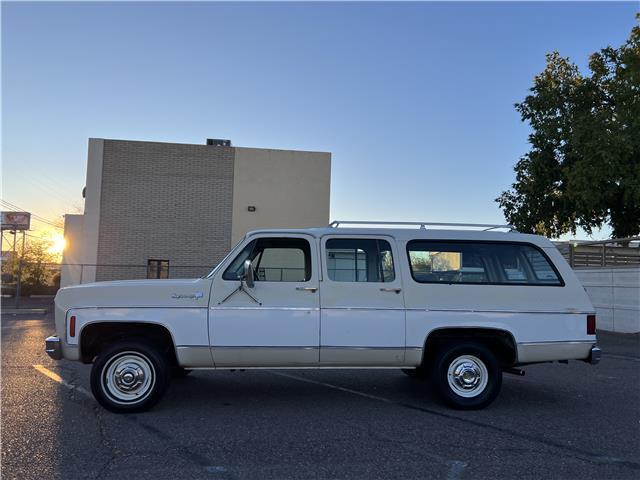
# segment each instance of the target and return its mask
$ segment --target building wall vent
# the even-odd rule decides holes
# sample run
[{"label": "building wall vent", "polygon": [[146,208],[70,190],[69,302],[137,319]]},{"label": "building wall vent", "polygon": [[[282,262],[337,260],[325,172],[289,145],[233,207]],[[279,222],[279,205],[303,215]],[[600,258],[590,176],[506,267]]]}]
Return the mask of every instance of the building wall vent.
[{"label": "building wall vent", "polygon": [[207,139],[206,141],[206,145],[211,146],[219,146],[230,147],[231,145],[231,140],[223,139]]}]

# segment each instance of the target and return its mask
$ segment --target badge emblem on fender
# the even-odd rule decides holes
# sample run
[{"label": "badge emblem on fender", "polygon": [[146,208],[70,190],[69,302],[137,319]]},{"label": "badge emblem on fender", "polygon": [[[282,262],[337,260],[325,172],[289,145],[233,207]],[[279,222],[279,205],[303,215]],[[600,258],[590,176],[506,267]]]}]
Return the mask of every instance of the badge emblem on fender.
[{"label": "badge emblem on fender", "polygon": [[203,292],[197,292],[193,294],[180,294],[174,293],[171,298],[176,299],[198,299],[203,298]]}]

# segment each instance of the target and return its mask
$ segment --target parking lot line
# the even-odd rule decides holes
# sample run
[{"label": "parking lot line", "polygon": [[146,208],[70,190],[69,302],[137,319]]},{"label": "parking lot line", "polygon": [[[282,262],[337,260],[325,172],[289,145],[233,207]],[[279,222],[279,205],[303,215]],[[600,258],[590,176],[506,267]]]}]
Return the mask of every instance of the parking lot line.
[{"label": "parking lot line", "polygon": [[[382,397],[351,389],[328,383],[313,380],[286,373],[273,371],[269,371],[271,374],[295,380],[322,386],[352,394],[389,404],[397,405],[399,402]],[[448,480],[457,480],[462,474],[467,465],[467,462],[450,459],[431,453],[421,452],[421,454],[429,457],[449,467],[449,471],[446,478]]]},{"label": "parking lot line", "polygon": [[380,401],[386,403],[392,404],[396,404],[397,402],[386,398],[374,395],[369,394],[359,391],[327,383],[309,379],[294,375],[281,372],[269,371],[269,373],[280,376],[300,381],[323,386],[360,396],[374,400]]},{"label": "parking lot line", "polygon": [[90,392],[89,392],[81,386],[77,386],[70,383],[66,381],[60,376],[54,372],[48,369],[42,365],[36,364],[38,365],[33,365],[34,369],[51,379],[69,389],[74,390],[89,398],[93,398]]},{"label": "parking lot line", "polygon": [[[566,454],[587,462],[598,464],[607,464],[620,465],[635,470],[640,470],[640,462],[618,458],[570,446],[557,441],[521,432],[514,431],[510,429],[455,415],[390,399],[347,388],[332,384],[305,378],[295,375],[269,370],[271,374],[337,390],[393,405],[399,406],[476,426],[482,428],[508,434],[522,439],[562,450]],[[440,459],[451,466],[450,479],[452,474],[460,475],[466,463],[449,460]],[[461,469],[458,463],[464,463]]]}]

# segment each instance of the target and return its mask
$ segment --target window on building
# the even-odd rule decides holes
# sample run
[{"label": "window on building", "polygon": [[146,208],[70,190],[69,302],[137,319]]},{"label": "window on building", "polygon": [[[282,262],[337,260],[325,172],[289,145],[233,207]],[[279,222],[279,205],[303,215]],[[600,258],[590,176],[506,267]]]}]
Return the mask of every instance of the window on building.
[{"label": "window on building", "polygon": [[540,249],[528,244],[454,241],[449,242],[416,240],[408,242],[407,251],[413,279],[421,283],[447,283],[525,285],[563,285],[559,275],[546,256]]},{"label": "window on building", "polygon": [[230,264],[223,275],[223,280],[239,280],[243,274],[244,263],[248,258],[252,263],[256,281],[283,282],[305,282],[311,278],[311,259],[310,246],[307,240],[300,238],[260,238],[249,243]]},{"label": "window on building", "polygon": [[147,279],[165,279],[169,278],[169,260],[148,259],[147,267]]},{"label": "window on building", "polygon": [[375,239],[335,239],[327,240],[325,248],[326,252],[328,276],[332,281],[353,282],[392,282],[395,277],[391,247],[387,241]]}]

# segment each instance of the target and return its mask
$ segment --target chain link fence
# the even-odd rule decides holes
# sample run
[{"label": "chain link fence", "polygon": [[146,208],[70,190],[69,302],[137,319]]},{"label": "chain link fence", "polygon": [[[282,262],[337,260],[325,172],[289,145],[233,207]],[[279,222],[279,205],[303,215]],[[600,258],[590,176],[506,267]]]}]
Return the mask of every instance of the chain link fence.
[{"label": "chain link fence", "polygon": [[60,263],[22,262],[10,263],[5,261],[1,267],[1,294],[6,303],[8,299],[20,297],[47,296],[53,296],[61,286],[85,283],[92,281],[124,280],[143,279],[162,279],[195,278],[206,276],[212,269],[212,265],[169,265],[163,266],[143,264],[82,264]]},{"label": "chain link fence", "polygon": [[[212,265],[171,265],[162,261],[150,262],[146,264],[92,264],[50,263],[18,261],[19,262],[3,262],[1,266],[1,292],[4,299],[22,297],[47,295],[54,296],[62,283],[71,285],[96,281],[147,279],[163,279],[196,278],[205,276],[213,269]],[[583,243],[557,242],[556,246],[573,268],[639,266],[640,262],[640,236],[632,238]],[[281,272],[257,272],[261,276],[285,275]]]}]

